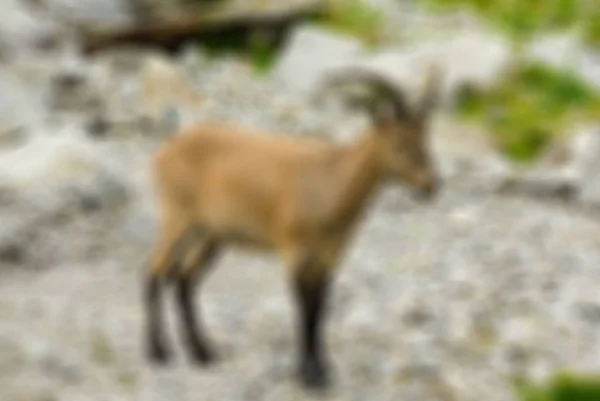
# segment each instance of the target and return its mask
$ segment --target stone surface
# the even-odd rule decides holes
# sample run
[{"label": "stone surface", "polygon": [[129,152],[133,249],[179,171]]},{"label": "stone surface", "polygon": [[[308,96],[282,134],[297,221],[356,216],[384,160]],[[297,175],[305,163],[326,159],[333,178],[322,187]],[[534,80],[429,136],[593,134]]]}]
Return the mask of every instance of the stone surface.
[{"label": "stone surface", "polygon": [[579,199],[583,202],[600,206],[600,160],[598,156],[600,153],[600,126],[596,125],[590,125],[579,129],[573,135],[571,147],[573,162],[572,169],[576,169],[579,174]]},{"label": "stone surface", "polygon": [[69,259],[67,255],[78,254],[78,245],[86,246],[84,237],[65,243],[56,243],[65,227],[76,225],[81,216],[104,216],[105,222],[89,227],[100,232],[109,228],[104,224],[110,224],[110,216],[118,212],[127,199],[129,189],[126,178],[108,154],[102,154],[90,144],[66,128],[64,132],[56,132],[54,137],[47,137],[40,133],[32,136],[26,145],[3,153],[0,159],[0,190],[5,196],[0,209],[4,222],[0,235],[3,260],[12,264],[36,266],[50,262],[55,258]]},{"label": "stone surface", "polygon": [[597,179],[599,168],[598,152],[600,152],[600,137],[598,126],[594,124],[590,124],[572,128],[573,132],[567,135],[567,139],[556,143],[546,153],[533,167],[519,171],[513,171],[501,186],[504,190],[531,194],[535,196],[553,197],[571,200],[582,205],[596,207],[600,205],[600,185]]},{"label": "stone surface", "polygon": [[15,0],[4,0],[3,5],[3,12],[0,18],[0,46],[4,47],[7,58],[14,57],[18,54],[32,47],[44,48],[44,43],[55,40],[59,33],[59,26],[56,21],[48,18],[41,18],[38,16],[22,2]]},{"label": "stone surface", "polygon": [[306,94],[310,94],[317,89],[321,79],[328,71],[336,67],[342,66],[358,58],[363,52],[359,41],[318,28],[307,26],[303,26],[294,29],[288,40],[286,47],[275,68],[274,75],[288,90],[295,90]]},{"label": "stone surface", "polygon": [[202,102],[202,96],[184,70],[165,57],[151,56],[146,59],[142,67],[141,78],[142,106],[144,110],[144,116],[163,121],[171,130],[178,127],[177,113],[192,115],[198,112]]},{"label": "stone surface", "polygon": [[581,77],[585,81],[597,89],[600,89],[600,74],[597,67],[600,63],[600,57],[594,49],[588,49],[574,33],[566,34],[551,34],[541,36],[532,42],[527,49],[527,54],[529,59],[547,64],[556,68],[572,72]]},{"label": "stone surface", "polygon": [[45,113],[43,101],[43,96],[32,88],[28,86],[26,81],[10,71],[0,72],[0,92],[2,95],[0,98],[0,136],[11,135],[10,133],[16,130],[26,130],[41,120]]},{"label": "stone surface", "polygon": [[47,3],[50,10],[62,20],[79,24],[117,24],[130,23],[134,20],[131,11],[127,0],[48,0]]},{"label": "stone surface", "polygon": [[365,69],[379,73],[393,80],[399,87],[403,88],[409,101],[416,106],[419,102],[422,95],[423,84],[432,68],[438,69],[442,74],[440,91],[441,103],[452,102],[459,90],[465,87],[486,88],[494,84],[499,77],[512,63],[512,55],[507,41],[501,37],[484,31],[465,31],[411,45],[397,46],[346,61],[341,59],[341,63],[330,70],[329,74],[333,77],[353,68]]}]

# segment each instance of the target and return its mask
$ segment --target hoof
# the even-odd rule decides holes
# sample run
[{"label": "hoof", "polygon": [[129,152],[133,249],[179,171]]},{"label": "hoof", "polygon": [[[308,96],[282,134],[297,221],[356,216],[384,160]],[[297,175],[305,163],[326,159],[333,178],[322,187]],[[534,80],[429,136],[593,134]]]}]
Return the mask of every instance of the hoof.
[{"label": "hoof", "polygon": [[218,357],[215,352],[213,352],[210,348],[206,347],[193,347],[191,352],[191,356],[192,360],[196,365],[205,367],[213,364],[218,361]]},{"label": "hoof", "polygon": [[299,371],[299,378],[301,383],[305,388],[313,390],[324,390],[330,387],[331,383],[328,370],[322,363],[311,361],[302,364]]},{"label": "hoof", "polygon": [[170,354],[165,347],[156,345],[149,346],[148,354],[148,358],[154,365],[161,366],[167,365],[171,358]]}]

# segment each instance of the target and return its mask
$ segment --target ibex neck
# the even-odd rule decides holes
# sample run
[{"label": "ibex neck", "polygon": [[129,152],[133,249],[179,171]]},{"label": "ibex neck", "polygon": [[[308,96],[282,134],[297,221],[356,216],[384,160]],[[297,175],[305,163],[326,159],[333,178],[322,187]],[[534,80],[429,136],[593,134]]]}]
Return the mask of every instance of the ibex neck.
[{"label": "ibex neck", "polygon": [[339,179],[338,183],[340,187],[338,208],[339,212],[337,219],[336,225],[343,229],[346,229],[355,222],[363,210],[366,203],[380,182],[381,171],[381,167],[377,152],[378,146],[376,139],[373,135],[366,134],[363,138],[342,150],[342,156],[339,160],[338,167]]}]

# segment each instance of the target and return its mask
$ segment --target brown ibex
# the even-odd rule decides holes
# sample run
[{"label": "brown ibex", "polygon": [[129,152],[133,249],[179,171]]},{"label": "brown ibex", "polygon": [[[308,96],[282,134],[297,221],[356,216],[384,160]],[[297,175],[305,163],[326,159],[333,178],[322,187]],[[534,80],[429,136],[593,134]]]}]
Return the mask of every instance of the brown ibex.
[{"label": "brown ibex", "polygon": [[159,150],[153,162],[153,171],[161,208],[160,230],[146,285],[147,343],[149,357],[157,363],[166,363],[170,355],[166,342],[161,304],[163,282],[175,280],[185,345],[196,362],[207,365],[215,356],[196,317],[193,302],[193,289],[203,279],[219,253],[230,244],[257,246],[266,251],[277,251],[288,266],[298,310],[299,378],[306,387],[326,387],[330,381],[325,346],[321,335],[326,298],[344,247],[366,208],[367,202],[385,177],[408,183],[427,199],[436,194],[441,184],[427,149],[428,123],[437,93],[438,79],[429,79],[421,107],[410,107],[401,92],[380,76],[364,71],[355,72],[358,80],[378,90],[382,97],[367,104],[373,125],[353,144],[338,144],[310,139],[293,139],[289,137],[262,135],[232,125],[203,123],[187,129]]}]

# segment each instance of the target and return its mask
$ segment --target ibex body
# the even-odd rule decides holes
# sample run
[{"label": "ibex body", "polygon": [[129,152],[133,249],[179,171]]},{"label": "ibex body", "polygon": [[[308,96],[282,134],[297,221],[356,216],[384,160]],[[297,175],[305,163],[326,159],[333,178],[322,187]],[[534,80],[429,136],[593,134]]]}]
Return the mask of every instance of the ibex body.
[{"label": "ibex body", "polygon": [[346,243],[365,209],[366,204],[384,177],[397,178],[429,196],[435,193],[439,183],[427,149],[427,125],[434,85],[430,84],[424,104],[418,111],[408,107],[399,93],[376,75],[362,73],[359,77],[384,93],[386,100],[369,103],[374,126],[353,143],[341,145],[313,140],[263,135],[228,124],[202,124],[189,128],[163,147],[154,160],[154,175],[160,201],[162,221],[147,285],[146,302],[148,318],[148,352],[153,361],[166,362],[170,355],[163,333],[163,319],[160,304],[164,278],[175,278],[185,341],[191,354],[198,363],[207,364],[214,356],[193,309],[193,289],[206,274],[220,252],[229,245],[241,244],[278,252],[288,266],[298,310],[300,359],[299,376],[306,386],[325,386],[329,381],[327,358],[321,333],[328,290]]}]

